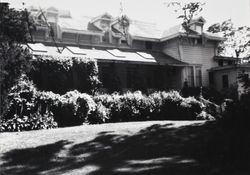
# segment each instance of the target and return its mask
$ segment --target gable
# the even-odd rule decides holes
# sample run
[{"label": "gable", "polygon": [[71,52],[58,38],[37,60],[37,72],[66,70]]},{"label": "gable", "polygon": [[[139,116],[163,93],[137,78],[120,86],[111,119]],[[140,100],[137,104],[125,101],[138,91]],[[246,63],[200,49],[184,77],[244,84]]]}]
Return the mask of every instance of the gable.
[{"label": "gable", "polygon": [[96,17],[89,22],[94,25],[94,26],[100,30],[105,32],[105,31],[109,30],[109,29],[111,25],[112,20],[113,20],[112,16],[107,13],[104,13],[104,14],[97,17]]}]

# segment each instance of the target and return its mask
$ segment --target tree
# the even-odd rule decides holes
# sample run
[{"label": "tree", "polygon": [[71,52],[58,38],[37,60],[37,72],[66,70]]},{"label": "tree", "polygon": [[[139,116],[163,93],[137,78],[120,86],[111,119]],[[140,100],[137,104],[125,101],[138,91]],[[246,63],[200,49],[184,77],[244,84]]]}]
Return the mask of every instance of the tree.
[{"label": "tree", "polygon": [[17,10],[10,8],[8,3],[0,3],[0,98],[1,107],[0,116],[8,103],[6,98],[9,90],[20,76],[23,73],[28,71],[30,67],[30,61],[32,57],[29,53],[28,49],[22,46],[31,39],[30,31],[34,29],[32,21],[29,18],[29,13],[25,10]]},{"label": "tree", "polygon": [[205,3],[197,2],[192,2],[183,4],[179,2],[170,2],[172,3],[167,3],[168,8],[169,7],[173,7],[175,8],[174,11],[181,14],[176,18],[179,18],[183,20],[183,26],[186,28],[184,29],[188,29],[189,24],[195,16],[196,16],[203,10],[202,6],[206,4]]},{"label": "tree", "polygon": [[250,51],[250,27],[245,26],[239,27],[234,27],[234,26],[231,19],[230,19],[220,23],[222,24],[218,23],[212,25],[208,28],[208,32],[216,33],[221,34],[224,38],[225,36],[226,40],[220,43],[218,47],[218,52],[220,55],[227,56],[233,56],[238,58],[243,57],[247,57],[247,55]]}]

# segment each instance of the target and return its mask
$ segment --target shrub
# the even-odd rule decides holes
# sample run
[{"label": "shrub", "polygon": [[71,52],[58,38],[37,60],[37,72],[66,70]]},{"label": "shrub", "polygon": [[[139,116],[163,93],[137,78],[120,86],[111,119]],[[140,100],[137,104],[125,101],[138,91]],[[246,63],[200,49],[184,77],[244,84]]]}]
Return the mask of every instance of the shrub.
[{"label": "shrub", "polygon": [[63,94],[73,89],[75,89],[81,92],[93,94],[100,86],[100,82],[98,78],[98,69],[96,61],[92,59],[77,57],[76,58],[66,57],[61,58],[54,56],[38,56],[33,62],[33,68],[31,71],[30,75],[37,86],[39,90],[51,91],[55,93]]},{"label": "shrub", "polygon": [[102,117],[108,119],[105,121],[112,122],[134,121],[157,120],[195,120],[196,118],[202,111],[205,107],[202,102],[200,102],[193,97],[185,98],[181,97],[179,93],[175,91],[169,92],[158,92],[154,93],[149,96],[145,96],[139,91],[138,91],[134,93],[129,92],[122,95],[115,93],[109,95],[105,94],[94,97],[95,103],[101,103],[105,108],[109,109],[109,113],[105,114],[106,115]]},{"label": "shrub", "polygon": [[4,114],[4,119],[11,119],[16,114],[19,116],[23,116],[21,115],[28,116],[34,112],[35,104],[35,99],[36,89],[33,83],[30,81],[29,80],[26,75],[22,75],[18,80],[16,84],[11,88],[8,97],[9,104],[8,105],[8,109],[5,115]]},{"label": "shrub", "polygon": [[214,88],[210,88],[202,87],[202,89],[199,87],[184,87],[183,89],[182,87],[180,94],[184,97],[194,96],[195,98],[199,98],[201,94],[203,98],[208,100],[212,102],[217,104],[221,104],[221,103],[226,96],[227,98],[226,94],[224,94],[215,90]]},{"label": "shrub", "polygon": [[87,94],[81,93],[75,90],[76,91],[71,91],[61,96],[56,100],[58,100],[52,108],[51,110],[52,110],[55,116],[55,120],[57,121],[59,126],[70,126],[79,125],[85,122],[88,115],[90,115],[96,109],[96,105],[94,101],[91,96]]},{"label": "shrub", "polygon": [[110,109],[106,108],[102,103],[98,102],[96,106],[96,108],[89,116],[88,114],[87,121],[87,122],[91,124],[95,124],[106,123],[110,118],[109,119],[110,115]]},{"label": "shrub", "polygon": [[172,91],[168,92],[155,92],[148,97],[152,98],[154,103],[153,108],[153,114],[156,119],[164,120],[168,119],[169,120],[195,120],[197,115],[202,111],[204,107],[202,103],[197,100],[193,97],[184,98],[176,91]]},{"label": "shrub", "polygon": [[25,130],[46,129],[53,128],[57,127],[57,123],[53,120],[53,113],[47,109],[43,112],[42,112],[39,104],[37,100],[37,92],[35,87],[33,83],[24,75],[22,75],[15,85],[11,88],[10,93],[8,96],[9,102],[8,109],[1,123],[1,131],[21,131]]},{"label": "shrub", "polygon": [[0,131],[7,131],[11,132],[16,131],[27,131],[31,130],[48,129],[55,128],[57,127],[57,123],[55,122],[53,117],[53,113],[49,112],[42,114],[39,112],[35,112],[37,113],[31,114],[28,116],[20,116],[16,114],[15,114],[13,118],[2,122],[1,124],[0,122]]}]

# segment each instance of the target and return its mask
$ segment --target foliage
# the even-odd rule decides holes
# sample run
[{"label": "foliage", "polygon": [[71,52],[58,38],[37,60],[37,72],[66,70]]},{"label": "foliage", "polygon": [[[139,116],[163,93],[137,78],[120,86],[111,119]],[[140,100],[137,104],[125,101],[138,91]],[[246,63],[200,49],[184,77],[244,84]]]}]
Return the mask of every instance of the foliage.
[{"label": "foliage", "polygon": [[214,33],[218,33],[222,35],[226,38],[226,40],[220,43],[218,49],[218,53],[221,55],[227,56],[242,57],[246,57],[248,53],[250,50],[250,28],[246,26],[236,27],[235,28],[231,19],[230,19],[220,23],[222,24],[218,23],[211,25],[208,29],[208,31]]},{"label": "foliage", "polygon": [[10,8],[8,3],[0,3],[0,24],[1,28],[0,33],[0,40],[2,41],[6,41],[22,43],[29,41],[31,36],[29,32],[34,29],[33,21],[29,18],[29,13],[25,10],[17,10],[13,8]]},{"label": "foliage", "polygon": [[26,131],[33,130],[46,129],[57,128],[57,124],[54,120],[53,115],[54,114],[50,112],[43,114],[39,113],[41,112],[38,112],[31,114],[28,116],[20,116],[16,114],[15,113],[14,117],[8,120],[2,121],[0,124],[0,131],[12,131],[10,132],[17,131]]},{"label": "foliage", "polygon": [[[211,119],[210,115],[213,111],[208,106],[208,101],[202,100],[199,101],[193,97],[184,98],[177,91],[165,92],[156,92],[148,96],[144,95],[139,91],[133,92],[128,92],[122,95],[117,93],[109,94],[96,94],[94,97],[87,94],[76,91],[78,90],[70,91],[63,95],[52,93],[54,92],[39,91],[36,89],[33,83],[29,81],[27,77],[23,76],[20,80],[17,85],[13,87],[9,97],[11,103],[7,114],[2,125],[5,131],[12,131],[48,128],[52,128],[57,126],[57,122],[59,127],[80,125],[84,123],[89,123],[93,124],[97,123],[116,122],[138,121],[155,120],[186,120],[207,119]],[[204,116],[202,111],[205,111],[207,115],[204,117],[197,117],[200,116]]]},{"label": "foliage", "polygon": [[198,114],[199,114],[207,107],[201,102],[192,97],[185,98],[181,97],[179,93],[175,91],[169,92],[157,92],[152,94],[148,96],[143,95],[140,91],[138,91],[134,93],[129,92],[122,95],[115,93],[110,95],[106,94],[95,96],[94,99],[97,104],[101,103],[105,108],[105,110],[109,108],[109,112],[104,114],[106,115],[101,118],[105,118],[109,122],[137,121],[154,120],[195,120]]},{"label": "foliage", "polygon": [[235,87],[233,86],[229,88],[220,92],[215,90],[214,88],[210,88],[202,87],[202,89],[199,87],[183,87],[180,92],[183,97],[186,97],[193,96],[197,98],[198,98],[201,96],[205,99],[209,100],[209,101],[219,105],[220,104],[222,103],[223,99],[227,98],[231,98],[235,97]]},{"label": "foliage", "polygon": [[54,122],[53,113],[47,109],[45,111],[41,111],[40,103],[37,100],[37,91],[33,83],[28,80],[27,76],[23,75],[18,79],[16,84],[12,87],[8,96],[9,102],[8,109],[3,118],[1,122],[0,127],[2,131],[22,131],[27,130],[46,129],[53,128],[57,127],[57,123]]},{"label": "foliage", "polygon": [[9,119],[13,118],[14,115],[21,116],[28,116],[34,112],[35,105],[35,101],[36,89],[33,83],[30,81],[29,80],[26,75],[23,74],[18,80],[16,84],[10,89],[8,96],[9,103],[8,105],[8,109],[5,115],[4,116],[5,119]]},{"label": "foliage", "polygon": [[28,16],[28,12],[24,10],[19,11],[9,7],[8,3],[0,3],[0,67],[0,80],[1,90],[0,94],[2,96],[0,100],[1,104],[0,116],[3,109],[3,114],[6,110],[6,107],[8,103],[7,96],[9,90],[13,86],[20,75],[25,72],[29,72],[31,56],[28,51],[28,50],[23,48],[20,43],[25,43],[31,38],[29,33],[32,29],[32,21],[30,21]]},{"label": "foliage", "polygon": [[96,105],[96,109],[86,117],[88,118],[86,119],[88,123],[93,124],[95,124],[106,123],[110,118],[109,119],[110,115],[110,109],[106,108],[101,102],[98,102]]},{"label": "foliage", "polygon": [[194,17],[195,16],[196,16],[203,10],[202,6],[206,4],[205,3],[197,2],[191,2],[183,4],[180,2],[172,2],[167,4],[169,8],[170,6],[175,8],[174,12],[182,13],[177,17],[183,20],[183,26],[187,28],[188,28],[189,23],[191,22]]},{"label": "foliage", "polygon": [[91,59],[85,58],[73,58],[65,57],[61,58],[54,56],[37,56],[37,59],[33,61],[33,68],[30,75],[38,87],[39,90],[52,91],[58,93],[63,94],[70,90],[75,89],[81,92],[84,92],[92,94],[97,90],[100,85],[100,82],[98,78],[98,69],[96,61]]},{"label": "foliage", "polygon": [[243,93],[238,100],[225,100],[225,101],[222,106],[223,112],[223,118],[219,121],[222,126],[226,131],[229,136],[230,140],[230,142],[235,144],[230,145],[230,150],[235,157],[233,158],[237,160],[244,160],[249,156],[248,152],[249,144],[250,136],[249,138],[250,124],[250,110],[249,106],[250,106],[249,78],[243,71],[238,78],[240,82],[243,83],[243,89],[244,87]]},{"label": "foliage", "polygon": [[156,116],[160,117],[159,119],[183,120],[195,120],[197,115],[203,110],[204,106],[204,105],[193,97],[191,97],[185,98],[181,97],[179,93],[175,91],[172,91],[167,93],[165,92],[161,92],[155,93],[151,95],[155,101],[157,101],[156,105],[157,103],[156,109],[158,109],[157,115]]},{"label": "foliage", "polygon": [[242,71],[237,78],[238,78],[239,82],[239,84],[240,82],[243,89],[243,93],[245,94],[249,94],[250,92],[250,80],[249,75],[244,72],[246,71]]},{"label": "foliage", "polygon": [[75,90],[76,91],[70,91],[63,95],[55,94],[52,92],[40,92],[39,95],[40,96],[39,101],[43,104],[43,108],[44,110],[46,106],[49,106],[49,109],[53,112],[55,120],[58,124],[60,127],[69,126],[79,125],[85,122],[88,115],[90,115],[96,109],[96,105],[91,96],[87,94],[83,93],[79,93],[79,92]]}]

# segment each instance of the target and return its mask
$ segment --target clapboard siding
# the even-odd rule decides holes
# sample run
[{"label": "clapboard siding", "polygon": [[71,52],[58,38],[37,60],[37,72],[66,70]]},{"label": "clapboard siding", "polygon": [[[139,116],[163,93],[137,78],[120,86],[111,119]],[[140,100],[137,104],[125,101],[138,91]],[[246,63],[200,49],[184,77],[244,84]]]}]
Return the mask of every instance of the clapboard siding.
[{"label": "clapboard siding", "polygon": [[203,86],[207,86],[209,85],[208,76],[208,72],[207,70],[211,68],[216,66],[216,64],[213,58],[215,55],[215,46],[209,45],[204,46],[202,45],[196,45],[192,46],[186,44],[181,46],[183,55],[182,61],[192,64],[198,64],[202,65],[202,82]]},{"label": "clapboard siding", "polygon": [[163,52],[168,55],[180,60],[181,59],[180,57],[179,50],[178,46],[179,47],[178,39],[172,39],[174,40],[170,40],[164,43],[163,46]]}]

